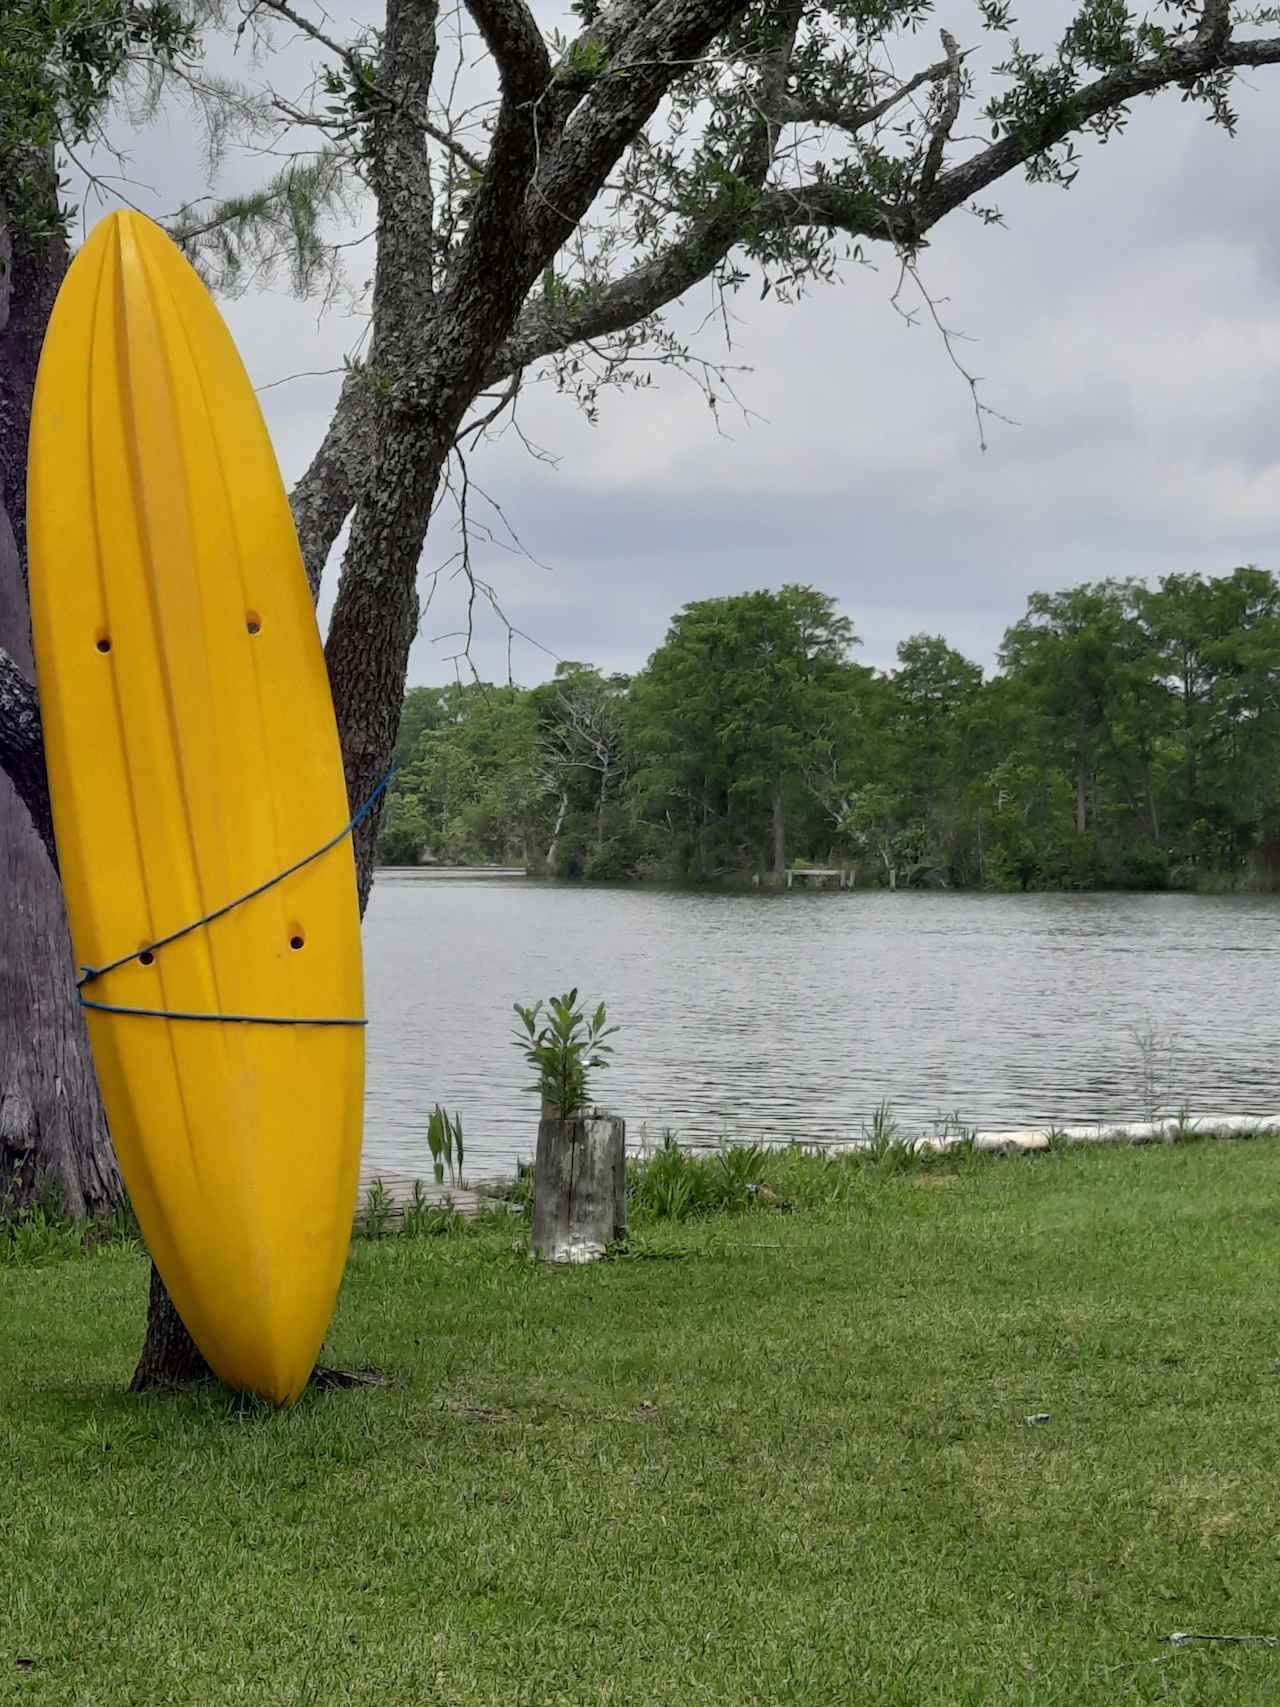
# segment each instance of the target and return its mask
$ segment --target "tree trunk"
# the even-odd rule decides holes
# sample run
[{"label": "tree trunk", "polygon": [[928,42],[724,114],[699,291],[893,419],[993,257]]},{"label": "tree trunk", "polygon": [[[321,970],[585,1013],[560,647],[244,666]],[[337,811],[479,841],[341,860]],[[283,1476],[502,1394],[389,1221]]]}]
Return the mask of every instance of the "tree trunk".
[{"label": "tree trunk", "polygon": [[146,1338],[129,1389],[133,1393],[174,1389],[198,1381],[212,1379],[212,1373],[203,1356],[191,1338],[168,1294],[158,1270],[153,1263],[151,1267]]},{"label": "tree trunk", "polygon": [[557,814],[545,861],[545,872],[550,877],[556,877],[558,873],[559,842],[568,809],[568,795],[562,791],[560,795]]},{"label": "tree trunk", "polygon": [[1078,834],[1083,835],[1087,828],[1087,783],[1085,759],[1082,753],[1077,756],[1076,769],[1076,829]]},{"label": "tree trunk", "polygon": [[600,1259],[610,1243],[626,1236],[625,1121],[598,1112],[567,1118],[545,1117],[540,1121],[534,1175],[533,1253],[542,1260],[557,1263],[581,1263]]},{"label": "tree trunk", "polygon": [[781,791],[774,795],[772,807],[773,872],[779,878],[784,874],[786,865],[785,824],[784,803]]},{"label": "tree trunk", "polygon": [[[27,1199],[41,1176],[56,1182],[67,1211],[78,1216],[106,1213],[120,1200],[122,1189],[98,1096],[83,1018],[74,989],[74,963],[56,869],[28,809],[22,804],[8,776],[0,772],[0,1185],[15,1181],[19,1196]],[[44,328],[67,261],[66,243],[56,239],[33,243],[11,232],[0,204],[0,645],[29,680],[33,674],[26,589],[26,450],[33,387]],[[51,822],[43,812],[40,828],[48,836]],[[7,163],[0,158],[0,184]]]},{"label": "tree trunk", "polygon": [[[76,996],[74,963],[58,876],[27,811],[7,776],[0,772],[0,1185],[16,1184],[19,1199],[29,1200],[40,1178],[56,1182],[66,1211],[77,1216],[107,1214],[120,1199],[122,1190],[97,1091],[81,1009]],[[0,642],[24,671],[31,671],[26,608],[6,506],[0,500]]]},{"label": "tree trunk", "polygon": [[595,849],[598,855],[603,845],[604,820],[610,769],[610,756],[607,752],[602,756],[596,811]]}]

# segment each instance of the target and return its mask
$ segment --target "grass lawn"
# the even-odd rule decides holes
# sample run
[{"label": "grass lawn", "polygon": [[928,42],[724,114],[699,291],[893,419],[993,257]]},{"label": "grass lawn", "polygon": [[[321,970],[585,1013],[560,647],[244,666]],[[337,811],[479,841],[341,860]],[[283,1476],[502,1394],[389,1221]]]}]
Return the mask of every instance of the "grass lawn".
[{"label": "grass lawn", "polygon": [[1280,1646],[1167,1646],[1171,1631],[1280,1634],[1280,1143],[1270,1140],[973,1161],[892,1175],[864,1168],[839,1207],[725,1216],[655,1228],[648,1255],[573,1272],[535,1272],[512,1246],[514,1229],[357,1243],[326,1360],[387,1370],[389,1389],[310,1393],[291,1414],[275,1414],[216,1390],[139,1401],[123,1394],[143,1321],[147,1269],[134,1249],[0,1271],[0,1701],[82,1704],[375,1703],[970,1703],[1280,1703]]}]

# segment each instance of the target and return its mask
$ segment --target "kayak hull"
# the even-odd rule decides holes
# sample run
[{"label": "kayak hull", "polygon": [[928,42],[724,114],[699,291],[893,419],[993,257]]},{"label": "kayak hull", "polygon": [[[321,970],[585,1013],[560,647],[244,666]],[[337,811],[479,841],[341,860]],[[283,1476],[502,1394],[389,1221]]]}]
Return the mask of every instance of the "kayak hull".
[{"label": "kayak hull", "polygon": [[285,493],[253,391],[220,315],[197,276],[162,231],[135,213],[102,220],[69,269],[50,321],[37,381],[29,458],[28,522],[33,633],[57,845],[76,960],[89,969],[137,956],[83,986],[86,1001],[140,1012],[86,1011],[95,1067],[122,1174],[153,1258],[186,1325],[214,1371],[230,1384],[285,1404],[305,1386],[333,1311],[355,1210],[363,1092],[363,1031],[356,1022],[364,1016],[358,909],[349,838],[258,896],[168,944],[162,941],[306,857],[341,831],[349,815],[322,648]]}]

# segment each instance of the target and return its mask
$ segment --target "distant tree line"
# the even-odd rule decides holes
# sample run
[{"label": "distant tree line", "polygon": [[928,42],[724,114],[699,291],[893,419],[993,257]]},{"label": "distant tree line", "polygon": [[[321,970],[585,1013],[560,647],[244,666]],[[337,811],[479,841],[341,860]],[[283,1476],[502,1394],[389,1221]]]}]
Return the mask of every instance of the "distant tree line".
[{"label": "distant tree line", "polygon": [[560,663],[552,680],[532,689],[473,683],[408,691],[379,851],[383,862],[520,863],[552,876],[597,879],[750,880],[805,862],[856,867],[860,881],[890,885],[1029,889],[1270,887],[1280,861],[1280,587],[1272,573],[1248,566],[1223,577],[1171,573],[1155,585],[1112,579],[1030,598],[1025,616],[1007,631],[991,677],[936,635],[916,634],[898,646],[896,667],[882,672],[854,661],[857,636],[826,593],[799,585],[689,603],[674,618],[664,641],[637,677],[605,676],[586,663]]}]

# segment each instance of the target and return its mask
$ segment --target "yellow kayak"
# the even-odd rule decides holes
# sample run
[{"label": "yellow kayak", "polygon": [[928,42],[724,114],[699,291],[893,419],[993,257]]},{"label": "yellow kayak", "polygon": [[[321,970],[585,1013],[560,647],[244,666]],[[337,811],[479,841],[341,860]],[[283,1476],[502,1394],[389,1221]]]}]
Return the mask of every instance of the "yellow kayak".
[{"label": "yellow kayak", "polygon": [[29,459],[30,584],[34,640],[57,844],[76,959],[90,972],[82,989],[95,1065],[121,1169],[150,1250],[181,1316],[212,1368],[228,1383],[286,1404],[305,1387],[333,1311],[355,1211],[365,1057],[359,919],[349,837],[250,900],[196,924],[339,837],[350,816],[323,653],[287,500],[259,408],[226,326],[198,277],[158,226],[125,212],[102,220],[70,267],[52,314],[37,379]]}]

